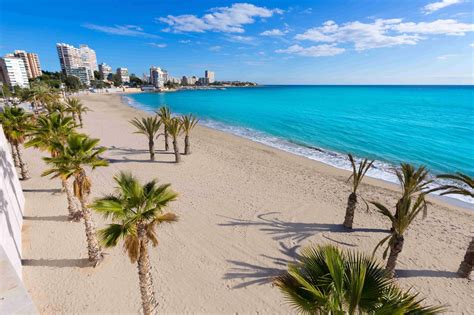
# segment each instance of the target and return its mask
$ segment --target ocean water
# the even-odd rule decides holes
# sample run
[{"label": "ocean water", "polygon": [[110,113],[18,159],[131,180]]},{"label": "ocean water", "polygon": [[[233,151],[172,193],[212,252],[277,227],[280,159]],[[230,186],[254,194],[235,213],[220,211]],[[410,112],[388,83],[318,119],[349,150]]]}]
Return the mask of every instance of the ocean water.
[{"label": "ocean water", "polygon": [[[194,113],[202,124],[338,167],[347,170],[350,166],[346,154],[350,153],[359,158],[376,159],[375,166],[367,175],[393,182],[397,182],[393,169],[401,162],[408,162],[417,165],[426,165],[432,174],[461,172],[474,177],[474,87],[470,86],[264,86],[253,88],[228,88],[224,90],[202,90],[165,93],[148,93],[129,95],[125,97],[131,106],[151,111],[167,104],[175,114]],[[455,197],[473,205],[474,201],[468,198]]]}]

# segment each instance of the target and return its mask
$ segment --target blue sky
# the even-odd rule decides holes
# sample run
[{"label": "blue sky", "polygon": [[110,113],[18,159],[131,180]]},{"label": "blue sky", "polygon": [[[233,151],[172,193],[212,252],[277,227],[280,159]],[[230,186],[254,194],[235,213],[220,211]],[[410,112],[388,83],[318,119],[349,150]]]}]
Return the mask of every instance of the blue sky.
[{"label": "blue sky", "polygon": [[266,84],[474,84],[474,29],[472,0],[416,0],[280,1],[161,1],[155,0],[133,1],[12,1],[0,0],[0,55],[19,49],[38,53],[44,70],[60,70],[54,43],[63,42],[75,45],[86,44],[96,50],[98,62],[104,62],[115,68],[121,66],[140,76],[153,65],[167,69],[173,76],[192,75],[202,76],[205,69],[215,70],[217,80],[248,80]]}]

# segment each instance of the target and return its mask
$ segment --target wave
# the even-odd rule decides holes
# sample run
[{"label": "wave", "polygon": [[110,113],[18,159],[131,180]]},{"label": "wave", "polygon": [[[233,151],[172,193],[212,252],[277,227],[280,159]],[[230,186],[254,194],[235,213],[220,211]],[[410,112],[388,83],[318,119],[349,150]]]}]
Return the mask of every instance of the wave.
[{"label": "wave", "polygon": [[[200,119],[200,124],[210,128],[225,132],[257,142],[280,150],[301,156],[344,170],[353,171],[350,162],[345,154],[301,143],[297,143],[287,139],[270,135],[264,132],[244,127],[229,124],[210,119]],[[383,180],[395,184],[400,184],[395,173],[395,165],[381,161],[375,160],[371,168],[366,175],[370,177]],[[439,196],[439,192],[433,192],[437,197],[453,204],[474,210],[474,202],[470,197],[458,195]],[[123,99],[129,106],[146,111],[153,112],[154,108],[146,106],[130,97],[122,96]],[[453,184],[453,182],[445,179],[438,179],[432,176],[434,182],[429,188],[434,188],[448,184]],[[362,160],[355,157],[356,162]],[[176,115],[181,115],[177,112]]]}]

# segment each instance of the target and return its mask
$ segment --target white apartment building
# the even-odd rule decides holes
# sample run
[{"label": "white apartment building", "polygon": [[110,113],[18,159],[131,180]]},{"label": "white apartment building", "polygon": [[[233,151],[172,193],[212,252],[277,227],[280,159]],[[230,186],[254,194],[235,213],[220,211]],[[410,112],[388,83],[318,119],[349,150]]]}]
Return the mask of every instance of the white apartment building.
[{"label": "white apartment building", "polygon": [[[76,74],[80,74],[80,79],[82,83],[88,85],[93,78],[94,80],[94,71],[97,70],[97,63],[96,54],[94,50],[90,48],[86,45],[82,45],[78,48],[64,43],[57,43],[56,45],[61,68],[62,72],[67,75],[72,75],[79,76]],[[84,76],[83,72],[83,68],[85,68],[88,76]]]},{"label": "white apartment building", "polygon": [[80,54],[79,49],[75,48],[74,46],[62,43],[57,43],[56,45],[59,59],[62,72],[67,75],[69,75],[70,70],[82,66],[82,62]]},{"label": "white apartment building", "polygon": [[96,54],[95,51],[86,45],[82,44],[81,46],[80,44],[79,52],[82,63],[82,66],[86,68],[89,72],[89,74],[90,78],[94,78],[94,71],[98,70]]},{"label": "white apartment building", "polygon": [[151,67],[150,70],[150,83],[156,87],[159,88],[165,87],[164,86],[168,79],[168,74],[166,70],[162,70],[161,68],[157,67]]},{"label": "white apartment building", "polygon": [[130,82],[130,80],[129,73],[127,68],[119,67],[116,72],[119,76],[120,75],[122,83],[126,83]]},{"label": "white apartment building", "polygon": [[0,80],[11,88],[18,86],[22,88],[28,88],[29,86],[28,77],[26,69],[25,64],[22,58],[15,57],[13,54],[9,54],[0,59]]},{"label": "white apartment building", "polygon": [[76,67],[78,68],[74,68],[70,69],[68,75],[78,77],[82,84],[88,86],[90,85],[90,82],[93,77],[91,78],[89,69],[85,67]]},{"label": "white apartment building", "polygon": [[98,67],[100,73],[103,78],[104,79],[108,79],[108,77],[111,73],[112,75],[112,67],[104,63],[100,63]]},{"label": "white apartment building", "polygon": [[20,58],[22,59],[25,65],[26,72],[29,79],[34,78],[35,78],[42,75],[41,66],[40,68],[39,58],[37,54],[33,53],[27,53],[26,51],[20,50],[15,50],[13,54],[15,57]]},{"label": "white apartment building", "polygon": [[181,82],[184,85],[195,85],[197,81],[197,78],[194,76],[183,76]]},{"label": "white apartment building", "polygon": [[213,71],[205,70],[205,77],[206,81],[208,84],[216,82],[215,81],[215,73]]}]

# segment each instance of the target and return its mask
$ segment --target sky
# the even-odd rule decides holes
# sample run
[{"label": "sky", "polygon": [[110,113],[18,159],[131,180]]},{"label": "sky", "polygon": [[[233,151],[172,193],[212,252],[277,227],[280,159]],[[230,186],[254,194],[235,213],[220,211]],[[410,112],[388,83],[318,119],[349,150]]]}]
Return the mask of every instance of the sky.
[{"label": "sky", "polygon": [[138,76],[149,71],[150,66],[162,67],[175,77],[189,75],[204,76],[204,69],[215,71],[217,80],[231,80],[252,81],[262,84],[474,84],[474,0],[328,0],[216,1],[195,0],[89,1],[24,0],[20,1],[0,0],[0,54],[3,55],[17,49],[38,53],[42,68],[49,71],[60,70],[55,44],[61,42],[74,45],[87,44],[96,51],[98,63],[105,62],[114,68],[125,67]]}]

